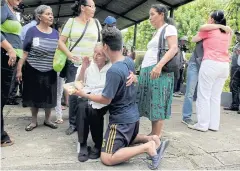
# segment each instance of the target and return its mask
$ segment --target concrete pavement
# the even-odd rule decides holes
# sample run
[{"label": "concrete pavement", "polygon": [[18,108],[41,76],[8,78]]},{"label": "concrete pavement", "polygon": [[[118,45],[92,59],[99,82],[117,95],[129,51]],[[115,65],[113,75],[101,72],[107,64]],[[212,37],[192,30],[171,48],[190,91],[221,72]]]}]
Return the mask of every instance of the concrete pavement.
[{"label": "concrete pavement", "polygon": [[[13,137],[15,144],[9,147],[1,148],[1,164],[2,170],[25,170],[29,169],[34,170],[117,170],[149,170],[144,160],[146,155],[140,155],[123,164],[117,166],[111,167],[104,166],[99,160],[89,160],[84,163],[80,163],[77,159],[77,133],[70,136],[65,135],[65,131],[68,126],[67,111],[64,111],[64,124],[60,125],[58,129],[53,130],[42,125],[44,118],[44,114],[41,110],[38,119],[39,127],[30,132],[25,132],[25,126],[30,123],[30,112],[28,108],[23,108],[19,106],[6,106],[4,110],[5,122],[5,127],[8,133]],[[181,121],[182,98],[175,98],[172,107],[172,118],[165,122],[163,138],[170,140],[170,144],[166,152],[159,169],[164,170],[173,170],[177,169],[186,170],[214,170],[240,170],[240,115],[235,112],[231,112],[227,113],[222,110],[221,119],[221,126],[220,131],[216,132],[209,131],[204,133],[188,129]],[[146,118],[141,118],[140,129],[140,133],[144,134],[148,134],[151,128],[150,123]],[[53,110],[52,118],[55,119],[55,113]],[[88,141],[91,145],[91,136]],[[194,113],[194,118],[197,118]]]}]

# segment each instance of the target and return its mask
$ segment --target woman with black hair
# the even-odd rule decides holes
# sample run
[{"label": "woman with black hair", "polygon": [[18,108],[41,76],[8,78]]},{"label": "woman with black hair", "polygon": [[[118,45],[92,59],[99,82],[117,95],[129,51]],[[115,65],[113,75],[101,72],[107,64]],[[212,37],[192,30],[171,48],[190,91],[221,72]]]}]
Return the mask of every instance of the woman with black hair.
[{"label": "woman with black hair", "polygon": [[[76,13],[78,13],[78,16],[74,18],[70,18],[65,25],[61,33],[58,46],[60,50],[66,54],[68,58],[66,65],[66,83],[72,82],[75,80],[75,76],[78,68],[82,63],[82,58],[87,57],[92,60],[94,52],[94,48],[97,42],[100,41],[100,34],[101,26],[98,20],[93,19],[96,9],[95,4],[93,0],[78,0],[72,6],[72,10]],[[66,134],[69,135],[76,131],[76,114],[75,109],[77,101],[77,96],[71,95],[69,98],[69,128],[66,130]],[[82,38],[70,52],[70,50],[73,46],[76,43],[83,33],[84,33]],[[86,26],[86,31],[85,28]],[[85,33],[84,32],[85,29]]]},{"label": "woman with black hair", "polygon": [[[174,72],[169,73],[162,71],[163,66],[170,60],[174,57],[178,50],[177,29],[173,24],[173,20],[169,20],[168,15],[168,11],[166,7],[160,4],[152,5],[152,6],[149,12],[150,16],[149,18],[152,26],[156,29],[156,32],[151,40],[147,46],[147,51],[142,62],[141,69],[138,81],[138,92],[137,96],[138,106],[140,116],[144,116],[148,118],[151,122],[152,129],[150,135],[156,135],[160,137],[162,136],[163,125],[165,119],[169,119],[171,114],[171,107],[173,94],[174,84]],[[168,49],[162,58],[158,62],[158,46],[159,38],[164,28],[166,29],[165,31],[164,38],[166,41],[166,45],[168,45]]]},{"label": "woman with black hair", "polygon": [[[192,41],[197,42],[203,40],[204,55],[203,59],[199,73],[198,82],[197,103],[196,101],[197,114],[198,122],[194,125],[188,125],[189,128],[204,132],[208,130],[212,130],[215,131],[219,130],[220,118],[220,103],[222,90],[225,82],[229,74],[229,62],[230,62],[228,50],[231,40],[231,30],[229,27],[229,33],[225,31],[226,25],[226,21],[223,11],[218,10],[213,12],[210,16],[208,20],[208,24],[201,27],[200,31],[197,35],[193,37]],[[207,32],[206,30],[206,26],[210,26]]]}]

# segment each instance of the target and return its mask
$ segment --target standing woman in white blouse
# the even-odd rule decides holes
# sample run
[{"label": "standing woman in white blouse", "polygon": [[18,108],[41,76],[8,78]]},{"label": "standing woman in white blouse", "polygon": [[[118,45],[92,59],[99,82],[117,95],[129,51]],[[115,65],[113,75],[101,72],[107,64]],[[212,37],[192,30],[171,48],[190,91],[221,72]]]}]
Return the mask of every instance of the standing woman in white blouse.
[{"label": "standing woman in white blouse", "polygon": [[[152,130],[150,134],[153,135],[161,136],[163,125],[163,121],[170,118],[171,110],[171,106],[173,93],[174,83],[174,73],[169,73],[162,71],[163,66],[171,59],[172,59],[178,50],[177,31],[174,25],[168,25],[169,21],[167,16],[168,12],[165,6],[158,4],[152,6],[149,13],[150,17],[149,18],[152,26],[157,30],[151,41],[147,44],[147,51],[145,55],[143,60],[139,78],[139,88],[137,97],[138,102],[138,106],[140,115],[148,118],[152,123]],[[158,42],[162,29],[167,25],[164,37],[168,46],[168,50],[158,63],[157,61],[158,47]]]}]

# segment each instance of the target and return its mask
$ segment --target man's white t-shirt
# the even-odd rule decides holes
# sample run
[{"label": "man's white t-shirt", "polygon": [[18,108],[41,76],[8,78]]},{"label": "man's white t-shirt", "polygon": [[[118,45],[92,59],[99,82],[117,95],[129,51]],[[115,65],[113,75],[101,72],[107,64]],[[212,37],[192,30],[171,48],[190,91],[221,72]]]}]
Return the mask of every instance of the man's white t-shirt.
[{"label": "man's white t-shirt", "polygon": [[[157,33],[156,33],[148,44],[147,47],[147,51],[144,57],[142,64],[142,68],[148,67],[153,65],[157,64],[158,45],[160,35],[162,31],[162,29],[168,24],[164,24],[161,28],[158,29]],[[171,36],[177,35],[177,31],[176,27],[172,25],[168,25],[165,32],[164,39],[166,39],[166,37]],[[166,44],[167,46],[167,41]]]}]

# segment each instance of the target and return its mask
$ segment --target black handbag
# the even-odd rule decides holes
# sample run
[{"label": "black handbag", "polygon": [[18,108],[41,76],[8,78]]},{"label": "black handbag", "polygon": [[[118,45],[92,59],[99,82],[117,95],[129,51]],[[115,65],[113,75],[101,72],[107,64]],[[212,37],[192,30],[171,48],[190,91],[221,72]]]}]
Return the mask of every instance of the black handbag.
[{"label": "black handbag", "polygon": [[[178,51],[175,56],[164,65],[162,71],[165,72],[178,72],[182,67],[184,63],[184,61],[180,48],[178,48]],[[168,50],[168,48],[166,48],[166,42],[164,38],[164,33],[165,35],[166,27],[169,25],[166,25],[163,29],[160,35],[158,45],[158,50],[157,61],[159,62],[164,55]]]}]

